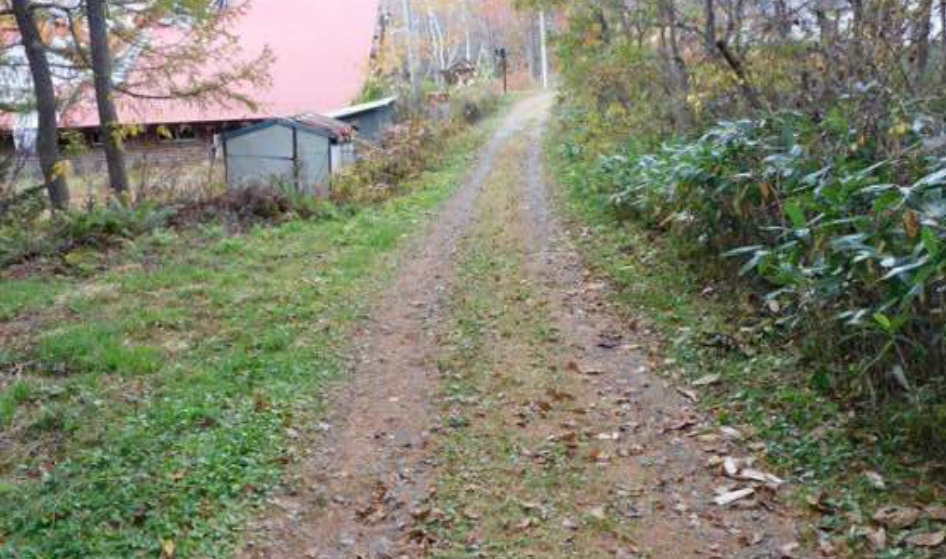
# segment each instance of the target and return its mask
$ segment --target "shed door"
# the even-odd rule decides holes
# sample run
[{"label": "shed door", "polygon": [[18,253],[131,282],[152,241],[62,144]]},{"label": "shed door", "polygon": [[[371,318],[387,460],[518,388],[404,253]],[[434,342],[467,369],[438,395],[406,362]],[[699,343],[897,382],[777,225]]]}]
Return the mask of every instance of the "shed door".
[{"label": "shed door", "polygon": [[329,158],[330,143],[328,138],[307,132],[299,131],[298,136],[298,141],[300,176],[299,186],[301,191],[313,195],[327,195],[330,177]]}]

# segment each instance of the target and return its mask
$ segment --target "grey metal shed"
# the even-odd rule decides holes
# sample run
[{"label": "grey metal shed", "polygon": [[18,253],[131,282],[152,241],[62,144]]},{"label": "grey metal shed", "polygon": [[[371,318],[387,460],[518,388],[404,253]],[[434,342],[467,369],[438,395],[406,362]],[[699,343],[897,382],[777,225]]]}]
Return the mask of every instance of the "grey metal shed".
[{"label": "grey metal shed", "polygon": [[226,180],[229,188],[243,188],[254,185],[287,185],[302,193],[317,195],[327,195],[332,174],[354,162],[355,156],[352,141],[353,129],[345,123],[322,115],[307,114],[291,118],[274,118],[243,128],[224,133],[221,137],[226,165]]},{"label": "grey metal shed", "polygon": [[394,124],[396,115],[396,105],[397,97],[389,97],[384,99],[343,108],[327,113],[329,117],[339,120],[351,125],[357,130],[357,138],[376,143],[381,140],[385,130]]}]

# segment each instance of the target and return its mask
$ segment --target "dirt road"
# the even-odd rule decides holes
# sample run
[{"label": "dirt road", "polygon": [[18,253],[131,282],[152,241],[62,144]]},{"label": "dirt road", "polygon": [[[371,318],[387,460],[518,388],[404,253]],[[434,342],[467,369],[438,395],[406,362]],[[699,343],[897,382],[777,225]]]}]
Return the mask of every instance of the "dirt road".
[{"label": "dirt road", "polygon": [[[669,386],[651,372],[654,358],[634,322],[614,312],[606,301],[607,286],[589,277],[550,205],[540,139],[552,103],[548,96],[536,96],[518,103],[484,150],[468,179],[406,255],[397,275],[357,341],[358,357],[351,380],[336,390],[320,436],[294,474],[298,482],[273,500],[272,510],[261,519],[241,556],[248,558],[552,557],[779,558],[794,539],[792,518],[779,505],[780,482],[754,463],[742,434],[718,429],[695,412],[686,392]],[[724,494],[742,497],[725,506],[714,502]]]}]

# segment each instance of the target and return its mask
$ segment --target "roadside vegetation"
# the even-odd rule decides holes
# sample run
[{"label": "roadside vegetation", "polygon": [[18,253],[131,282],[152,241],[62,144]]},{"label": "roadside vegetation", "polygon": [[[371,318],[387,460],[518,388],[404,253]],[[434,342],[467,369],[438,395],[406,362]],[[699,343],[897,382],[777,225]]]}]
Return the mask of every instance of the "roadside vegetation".
[{"label": "roadside vegetation", "polygon": [[792,8],[783,2],[663,2],[634,4],[588,0],[568,4],[568,26],[556,37],[564,89],[549,154],[568,192],[566,204],[590,265],[621,287],[618,299],[661,333],[666,372],[698,387],[702,403],[724,423],[748,425],[767,438],[766,454],[797,482],[799,503],[817,518],[810,540],[822,555],[900,557],[942,551],[943,449],[946,400],[943,367],[946,340],[942,288],[945,277],[942,199],[946,190],[939,83],[946,70],[931,51],[943,45],[929,2],[875,3]]},{"label": "roadside vegetation", "polygon": [[359,163],[334,180],[328,201],[298,194],[292,185],[270,184],[230,192],[221,184],[209,183],[198,189],[132,193],[120,204],[116,199],[53,212],[39,189],[27,196],[13,197],[0,211],[0,269],[12,269],[11,275],[28,274],[38,268],[65,273],[86,273],[108,266],[103,260],[126,242],[161,229],[186,230],[205,223],[218,223],[234,233],[260,224],[277,223],[298,218],[317,218],[351,211],[368,204],[379,203],[409,191],[405,184],[428,168],[440,164],[445,156],[443,145],[499,108],[500,99],[487,85],[461,92],[450,100],[449,111],[442,119],[432,120],[422,113],[407,113],[400,124],[387,131],[379,147],[365,148],[365,156]]},{"label": "roadside vegetation", "polygon": [[[105,251],[86,230],[66,250],[46,253],[6,271],[0,296],[0,366],[4,372],[0,386],[0,501],[0,558],[228,556],[248,515],[296,456],[294,444],[317,420],[324,387],[344,371],[348,335],[391,270],[392,255],[456,187],[494,120],[466,129],[454,126],[430,142],[384,198],[360,204],[296,199],[275,188],[246,191],[154,210],[113,208],[57,215],[48,222],[86,228],[109,240]],[[145,227],[139,219],[119,220],[135,212],[163,218]]]}]

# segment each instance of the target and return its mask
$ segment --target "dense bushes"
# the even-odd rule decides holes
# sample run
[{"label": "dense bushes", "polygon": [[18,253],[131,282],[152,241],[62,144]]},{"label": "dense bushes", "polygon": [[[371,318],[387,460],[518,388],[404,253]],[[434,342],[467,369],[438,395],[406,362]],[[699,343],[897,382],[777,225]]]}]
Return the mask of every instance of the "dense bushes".
[{"label": "dense bushes", "polygon": [[760,121],[722,122],[694,142],[667,142],[657,152],[643,156],[632,153],[602,157],[594,168],[593,184],[607,193],[615,209],[697,245],[701,254],[743,259],[741,272],[759,278],[768,289],[764,308],[797,334],[817,335],[821,349],[829,348],[847,371],[869,374],[870,388],[885,386],[908,392],[918,383],[942,382],[946,350],[946,307],[943,294],[946,272],[946,161],[923,151],[922,127],[906,134],[900,155],[879,160],[857,141],[845,151],[816,149],[838,139],[825,123],[817,127],[792,115]]},{"label": "dense bushes", "polygon": [[363,149],[358,163],[333,179],[331,196],[334,201],[344,204],[372,203],[386,199],[396,193],[398,187],[404,180],[421,172],[437,153],[435,146],[450,133],[449,125],[440,125],[422,120],[411,120],[386,130],[380,146]]},{"label": "dense bushes", "polygon": [[469,87],[455,91],[450,100],[452,117],[456,121],[461,121],[467,124],[474,124],[497,110],[500,102],[500,97],[490,87]]},{"label": "dense bushes", "polygon": [[69,256],[85,249],[104,250],[163,227],[182,229],[203,223],[214,222],[220,223],[233,230],[242,230],[255,224],[279,222],[299,217],[306,218],[325,213],[327,209],[324,202],[274,186],[222,191],[211,196],[165,204],[145,203],[130,207],[115,204],[48,214],[44,197],[33,198],[11,210],[0,219],[0,269],[19,263],[47,257],[58,259],[66,268],[73,267],[75,258]]},{"label": "dense bushes", "polygon": [[386,131],[379,146],[375,147],[362,146],[359,163],[333,179],[332,196],[333,201],[344,204],[372,203],[384,200],[398,192],[406,180],[416,175],[436,162],[444,153],[442,148],[445,141],[466,126],[471,125],[495,111],[499,105],[499,96],[487,88],[467,88],[452,96],[450,100],[450,117],[443,120],[422,117],[410,118]]},{"label": "dense bushes", "polygon": [[173,211],[169,208],[159,208],[148,204],[132,208],[116,207],[99,207],[87,210],[75,210],[58,213],[50,217],[31,215],[12,218],[8,214],[0,225],[0,268],[38,257],[49,256],[62,256],[81,248],[105,248],[123,239],[132,238],[165,225]]}]

